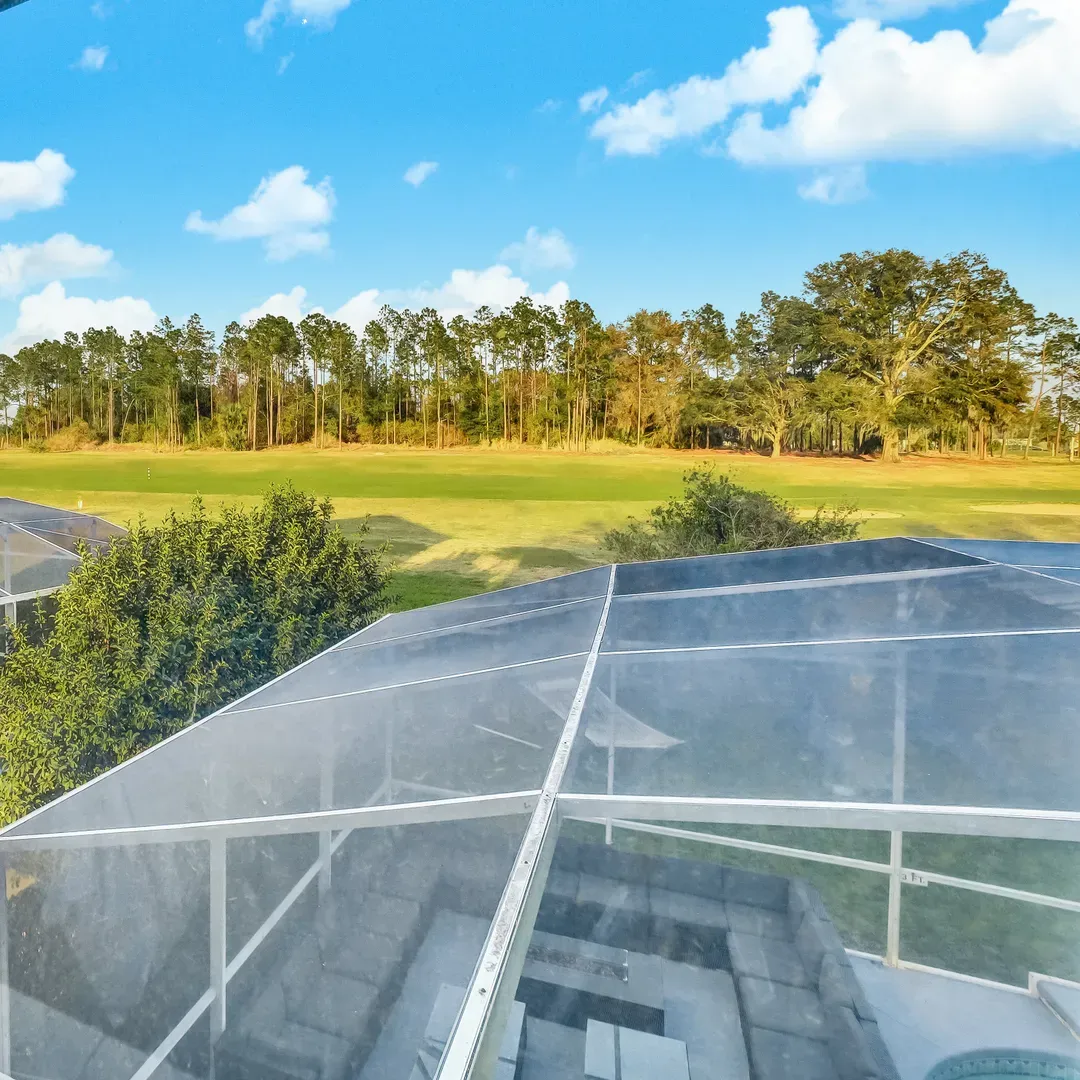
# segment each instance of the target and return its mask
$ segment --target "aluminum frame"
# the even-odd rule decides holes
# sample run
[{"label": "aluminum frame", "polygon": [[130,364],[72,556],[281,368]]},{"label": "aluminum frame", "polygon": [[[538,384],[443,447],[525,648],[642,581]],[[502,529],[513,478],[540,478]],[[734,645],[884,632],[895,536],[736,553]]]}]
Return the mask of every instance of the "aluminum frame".
[{"label": "aluminum frame", "polygon": [[463,1003],[438,1068],[434,1080],[464,1080],[468,1077],[489,1075],[495,1063],[503,1026],[499,1022],[511,1005],[499,988],[517,984],[559,831],[559,792],[568,766],[605,633],[615,585],[616,565],[610,567],[608,588],[591,647],[579,683],[535,809],[490,928],[481,957],[465,993]]}]

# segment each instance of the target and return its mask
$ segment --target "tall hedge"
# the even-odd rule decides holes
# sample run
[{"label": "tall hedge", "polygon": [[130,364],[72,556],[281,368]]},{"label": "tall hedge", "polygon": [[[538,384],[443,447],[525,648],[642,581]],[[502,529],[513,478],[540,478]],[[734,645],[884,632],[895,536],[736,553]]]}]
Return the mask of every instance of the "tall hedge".
[{"label": "tall hedge", "polygon": [[8,822],[135,754],[373,621],[384,605],[385,575],[375,553],[346,539],[331,521],[332,505],[287,486],[271,487],[255,509],[228,508],[214,517],[197,498],[186,516],[171,514],[160,527],[139,523],[100,554],[86,553],[63,591],[43,642],[35,645],[19,627],[11,629],[10,651],[0,671],[0,819]]}]

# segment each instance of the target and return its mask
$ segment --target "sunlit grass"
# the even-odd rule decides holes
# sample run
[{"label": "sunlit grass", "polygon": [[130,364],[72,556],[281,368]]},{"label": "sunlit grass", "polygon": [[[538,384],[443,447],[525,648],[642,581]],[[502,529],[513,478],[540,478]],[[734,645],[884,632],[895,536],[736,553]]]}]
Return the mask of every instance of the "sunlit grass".
[{"label": "sunlit grass", "polygon": [[197,492],[212,506],[227,502],[253,503],[269,483],[289,479],[302,488],[330,496],[347,531],[370,515],[372,540],[383,545],[399,570],[395,587],[407,607],[604,562],[603,533],[678,491],[684,470],[704,461],[807,509],[824,502],[854,502],[865,517],[863,535],[957,535],[1080,541],[1080,467],[1061,460],[971,462],[962,458],[917,458],[886,466],[871,461],[793,456],[776,461],[747,454],[647,451],[611,454],[478,450],[448,452],[302,449],[252,453],[200,452],[174,453],[128,450],[60,454],[0,453],[0,493],[75,509],[81,498],[84,509],[122,523],[140,516],[158,521],[171,509],[183,509]]}]

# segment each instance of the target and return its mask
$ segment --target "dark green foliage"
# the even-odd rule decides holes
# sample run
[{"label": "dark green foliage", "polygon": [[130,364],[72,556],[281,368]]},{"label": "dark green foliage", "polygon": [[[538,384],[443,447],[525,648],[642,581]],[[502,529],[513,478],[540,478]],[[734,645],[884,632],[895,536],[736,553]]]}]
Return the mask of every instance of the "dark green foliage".
[{"label": "dark green foliage", "polygon": [[716,475],[712,469],[696,468],[684,474],[685,493],[651,510],[647,521],[630,520],[624,529],[607,532],[605,543],[619,561],[637,561],[767,549],[850,540],[856,537],[859,526],[853,519],[854,507],[819,508],[811,519],[800,518],[794,508],[771,494],[745,488],[726,475]]},{"label": "dark green foliage", "polygon": [[11,820],[135,754],[371,622],[384,605],[384,574],[373,552],[350,542],[331,522],[332,505],[286,486],[271,488],[256,509],[230,508],[214,519],[197,498],[187,516],[172,515],[158,528],[140,523],[101,554],[83,553],[83,563],[60,593],[51,631],[39,645],[32,642],[21,625],[10,631],[13,646],[0,673],[0,819]]}]

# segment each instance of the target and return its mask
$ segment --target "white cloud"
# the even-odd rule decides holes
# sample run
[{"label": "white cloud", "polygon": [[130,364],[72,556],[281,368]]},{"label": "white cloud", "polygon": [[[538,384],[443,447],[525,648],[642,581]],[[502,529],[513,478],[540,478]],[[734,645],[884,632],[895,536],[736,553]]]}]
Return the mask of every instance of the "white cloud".
[{"label": "white cloud", "polygon": [[276,293],[261,304],[241,315],[238,321],[242,324],[253,322],[265,315],[284,316],[294,323],[299,323],[312,309],[307,306],[307,290],[301,286],[296,286],[288,293]]},{"label": "white cloud", "polygon": [[109,54],[109,46],[86,46],[74,66],[83,71],[95,73],[103,69]]},{"label": "white cloud", "polygon": [[568,269],[574,266],[576,258],[573,248],[559,229],[552,229],[544,234],[534,226],[527,230],[524,240],[509,244],[500,254],[499,259],[518,263],[526,273],[534,269]]},{"label": "white cloud", "polygon": [[350,298],[345,304],[332,314],[334,318],[349,325],[358,335],[363,333],[364,329],[370,321],[376,317],[384,302],[378,289],[367,289]]},{"label": "white cloud", "polygon": [[245,32],[249,40],[256,46],[262,46],[277,19],[290,17],[300,21],[304,25],[312,25],[320,29],[327,29],[333,26],[336,16],[350,6],[351,0],[265,0],[260,12],[245,23]]},{"label": "white cloud", "polygon": [[108,17],[110,13],[102,0],[95,0],[90,9],[92,15],[97,18],[102,20]]},{"label": "white cloud", "polygon": [[307,183],[308,171],[295,164],[263,179],[247,203],[233,209],[218,221],[205,221],[200,211],[193,211],[184,223],[187,230],[213,236],[219,240],[262,239],[269,261],[284,261],[298,254],[325,251],[329,245],[329,235],[324,228],[331,220],[336,201],[329,177],[314,186]]},{"label": "white cloud", "polygon": [[975,2],[975,0],[837,0],[834,4],[834,13],[844,19],[869,18],[884,22],[889,22],[919,17],[937,8],[955,8]]},{"label": "white cloud", "polygon": [[[361,335],[368,322],[375,318],[384,305],[417,311],[425,307],[434,307],[446,321],[458,315],[471,316],[479,307],[486,306],[497,311],[511,306],[526,295],[536,303],[559,308],[571,297],[566,281],[559,281],[546,291],[532,292],[527,281],[514,275],[509,266],[497,264],[482,270],[455,269],[448,281],[439,286],[381,290],[372,287],[355,295],[328,316],[346,323]],[[240,317],[242,323],[252,321],[265,314],[284,315],[296,324],[307,314],[324,309],[309,305],[307,291],[300,285],[288,292],[275,294]]]},{"label": "white cloud", "polygon": [[283,75],[294,58],[294,53],[291,52],[280,57],[277,67],[277,75]]},{"label": "white cloud", "polygon": [[495,310],[509,307],[524,296],[529,296],[536,302],[558,307],[569,298],[569,286],[563,281],[558,282],[545,292],[531,292],[527,281],[514,275],[509,266],[496,264],[482,270],[454,269],[449,280],[437,288],[419,288],[408,290],[391,290],[381,295],[380,303],[388,303],[392,306],[407,306],[415,309],[427,306],[434,307],[447,320],[459,314],[470,316],[480,307],[485,305]]},{"label": "white cloud", "polygon": [[695,76],[667,90],[655,90],[632,104],[621,104],[595,121],[591,135],[604,141],[607,154],[655,154],[671,140],[698,135],[725,121],[736,106],[788,100],[805,85],[817,62],[818,31],[806,7],[780,8],[766,16],[770,28],[767,46],[752,49],[730,64],[722,77]]},{"label": "white cloud", "polygon": [[596,89],[586,92],[579,97],[578,102],[579,109],[581,113],[589,113],[597,110],[602,106],[609,96],[608,90],[606,86],[601,86]]},{"label": "white cloud", "polygon": [[113,252],[92,244],[84,244],[71,234],[60,233],[41,243],[18,245],[12,243],[0,244],[0,297],[16,297],[32,286],[55,280],[98,276],[107,272],[112,266]]},{"label": "white cloud", "polygon": [[[1053,152],[1080,148],[1080,8],[1078,0],[1001,0],[1003,6],[978,39],[958,30],[943,30],[923,39],[870,18],[856,18],[842,26],[831,40],[819,46],[819,33],[806,7],[781,8],[768,14],[769,42],[730,64],[722,77],[695,75],[680,84],[611,109],[596,120],[590,134],[604,141],[607,154],[655,154],[672,141],[722,130],[706,150],[723,151],[742,164],[816,166],[824,170],[801,186],[803,197],[831,202],[850,201],[865,194],[865,174],[853,168],[875,161],[922,161],[982,153]],[[849,13],[901,18],[936,8],[960,6],[961,0],[844,0],[836,6]],[[762,106],[777,106],[766,119]]]},{"label": "white cloud", "polygon": [[75,171],[67,164],[63,154],[44,148],[34,161],[0,161],[0,220],[11,219],[17,212],[47,209],[61,204],[64,199],[66,186],[75,175]]},{"label": "white cloud", "polygon": [[20,303],[15,329],[0,345],[0,351],[13,351],[46,338],[60,338],[69,330],[80,334],[91,327],[102,328],[111,325],[125,335],[137,330],[145,332],[152,329],[159,318],[146,300],[127,296],[104,300],[67,296],[62,283],[54,281],[46,286],[41,292],[24,297]]},{"label": "white cloud", "polygon": [[562,103],[559,99],[548,98],[539,105],[536,111],[543,114],[557,112],[561,107]]},{"label": "white cloud", "polygon": [[1002,13],[987,23],[983,41],[977,46],[961,31],[942,31],[920,42],[901,30],[859,20],[846,25],[821,51],[816,66],[817,78],[804,100],[774,127],[768,127],[758,112],[743,115],[728,139],[728,150],[739,162],[767,164],[865,162],[875,160],[919,160],[975,152],[1054,150],[1080,148],[1080,69],[1074,61],[1080,49],[1080,5],[1073,0],[1010,0]]},{"label": "white cloud", "polygon": [[807,182],[799,186],[798,193],[804,199],[833,205],[854,202],[865,198],[868,193],[865,168],[859,164],[820,172]]},{"label": "white cloud", "polygon": [[408,167],[403,176],[403,180],[407,183],[415,187],[419,187],[424,181],[436,171],[438,167],[438,163],[433,161],[420,161]]}]

